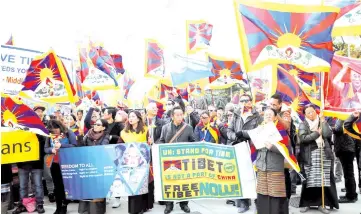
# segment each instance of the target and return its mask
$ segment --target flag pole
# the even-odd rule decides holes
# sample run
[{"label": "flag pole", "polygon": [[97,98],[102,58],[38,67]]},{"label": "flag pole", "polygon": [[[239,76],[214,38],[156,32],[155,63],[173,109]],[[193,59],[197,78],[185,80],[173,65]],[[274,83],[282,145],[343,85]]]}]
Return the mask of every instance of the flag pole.
[{"label": "flag pole", "polygon": [[[325,202],[324,197],[325,199],[324,192],[324,173],[323,158],[323,149],[322,147],[320,151],[321,153],[321,170],[322,182],[321,180],[322,184],[321,182],[322,194],[322,208],[325,208]],[[322,127],[321,129],[321,137],[322,135]]]}]

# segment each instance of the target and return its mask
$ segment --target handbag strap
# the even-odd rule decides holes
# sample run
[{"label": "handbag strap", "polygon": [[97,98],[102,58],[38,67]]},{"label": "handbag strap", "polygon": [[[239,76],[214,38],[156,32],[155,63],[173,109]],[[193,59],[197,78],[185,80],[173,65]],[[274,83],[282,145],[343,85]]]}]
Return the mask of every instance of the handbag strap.
[{"label": "handbag strap", "polygon": [[173,143],[173,142],[183,131],[186,127],[186,124],[184,124],[181,129],[177,132],[169,142],[169,143]]}]

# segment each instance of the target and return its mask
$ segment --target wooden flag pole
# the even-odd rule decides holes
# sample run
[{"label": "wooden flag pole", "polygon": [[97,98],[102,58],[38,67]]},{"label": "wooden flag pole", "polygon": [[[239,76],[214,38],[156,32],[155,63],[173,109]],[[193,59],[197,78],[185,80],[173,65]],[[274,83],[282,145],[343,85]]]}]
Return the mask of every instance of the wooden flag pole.
[{"label": "wooden flag pole", "polygon": [[322,190],[322,208],[325,208],[325,202],[324,197],[325,199],[324,192],[324,174],[323,159],[323,148],[321,148],[321,170],[322,182],[321,186]]},{"label": "wooden flag pole", "polygon": [[[321,145],[320,153],[321,159],[321,183],[322,199],[322,208],[325,208],[325,202],[324,198],[325,200],[324,187],[324,162],[323,158],[324,160],[323,153],[323,146],[325,145]],[[321,133],[320,134],[322,139],[322,123],[320,129],[321,131]],[[323,117],[323,113],[321,111],[321,113]]]}]

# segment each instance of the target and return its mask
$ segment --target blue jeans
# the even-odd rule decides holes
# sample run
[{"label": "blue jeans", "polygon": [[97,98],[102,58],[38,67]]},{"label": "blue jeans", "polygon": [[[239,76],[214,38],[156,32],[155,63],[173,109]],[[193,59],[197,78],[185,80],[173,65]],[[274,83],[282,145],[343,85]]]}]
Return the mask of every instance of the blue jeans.
[{"label": "blue jeans", "polygon": [[29,189],[28,187],[30,175],[31,173],[31,176],[32,182],[35,187],[35,193],[36,203],[39,204],[43,204],[43,200],[44,196],[43,189],[42,180],[43,170],[41,169],[21,168],[19,168],[18,174],[19,178],[20,188],[20,200],[22,203],[23,198],[27,198],[29,193]]}]

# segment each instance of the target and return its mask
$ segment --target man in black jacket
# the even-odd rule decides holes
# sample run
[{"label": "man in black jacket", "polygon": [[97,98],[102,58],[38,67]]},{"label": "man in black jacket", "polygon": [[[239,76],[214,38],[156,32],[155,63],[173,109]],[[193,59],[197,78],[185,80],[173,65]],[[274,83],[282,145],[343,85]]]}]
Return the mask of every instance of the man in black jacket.
[{"label": "man in black jacket", "polygon": [[[184,123],[183,120],[184,116],[184,112],[182,108],[180,107],[174,107],[171,112],[172,118],[172,122],[167,124],[163,126],[161,136],[158,142],[160,144],[168,143],[185,142],[194,142],[195,140],[192,127],[189,125]],[[165,214],[169,214],[173,210],[174,204],[173,202],[166,202],[166,207],[164,212]],[[180,201],[180,206],[183,211],[187,213],[190,213],[190,209],[188,206],[188,201],[182,201],[181,203]],[[184,130],[180,133],[178,137],[175,138],[173,142],[170,142],[179,130],[180,131],[183,126],[185,126]]]},{"label": "man in black jacket", "polygon": [[340,120],[337,120],[333,131],[334,135],[334,143],[336,156],[340,159],[342,166],[344,174],[346,191],[346,195],[339,198],[339,203],[353,203],[357,201],[358,196],[356,192],[356,184],[354,170],[353,161],[355,157],[355,143],[351,137],[344,133],[343,129],[343,125],[344,121]]},{"label": "man in black jacket", "polygon": [[158,109],[156,103],[149,103],[146,108],[146,114],[147,114],[145,123],[148,127],[149,133],[149,138],[151,143],[156,143],[159,141],[161,134],[162,128],[165,124],[163,120],[157,117]]},{"label": "man in black jacket", "polygon": [[358,176],[359,184],[358,186],[361,194],[361,191],[361,149],[361,134],[358,133],[353,130],[353,125],[357,120],[360,116],[360,112],[355,112],[345,121],[344,126],[345,130],[347,130],[349,134],[349,135],[353,135],[350,137],[353,137],[356,145],[355,146],[356,148],[355,153],[358,166]]},{"label": "man in black jacket", "polygon": [[[106,130],[107,134],[108,132],[110,136],[110,139],[109,144],[117,144],[118,141],[120,136],[120,132],[122,131],[124,127],[122,123],[118,122],[115,122],[116,112],[117,114],[117,109],[113,107],[107,107],[102,110],[103,114],[102,118],[108,121],[108,127]],[[112,208],[117,208],[121,206],[120,199],[119,197],[118,197],[114,199],[112,204]]]},{"label": "man in black jacket", "polygon": [[[43,182],[44,192],[46,190],[48,198],[51,203],[55,202],[54,186],[50,171],[50,168],[45,165],[47,164],[44,164],[43,173],[43,178],[45,182]],[[33,110],[39,117],[43,122],[46,127],[48,122],[47,117],[44,113],[46,109],[44,106],[37,105],[35,106],[34,106]]]},{"label": "man in black jacket", "polygon": [[113,107],[108,107],[103,109],[103,119],[107,120],[109,126],[108,127],[106,131],[109,133],[110,137],[110,144],[115,144],[117,143],[120,136],[120,132],[122,131],[124,127],[123,127],[122,123],[118,122],[115,122],[115,120],[117,109]]},{"label": "man in black jacket", "polygon": [[186,108],[187,114],[185,118],[185,122],[190,125],[192,126],[193,130],[194,130],[196,126],[199,122],[200,121],[200,117],[197,111],[195,111],[193,107],[190,105],[189,104]]},{"label": "man in black jacket", "polygon": [[21,163],[18,163],[18,172],[20,187],[20,202],[17,208],[13,212],[13,214],[19,214],[27,211],[25,207],[22,203],[23,199],[28,197],[28,192],[29,188],[28,188],[30,173],[35,186],[35,191],[36,205],[37,203],[36,210],[39,213],[45,213],[43,206],[43,201],[44,197],[42,181],[44,162],[44,158],[45,154],[44,149],[46,137],[39,135],[37,136],[39,143],[39,161],[33,161]]},{"label": "man in black jacket", "polygon": [[[246,142],[250,141],[249,135],[247,134],[247,130],[251,130],[257,128],[259,124],[263,123],[263,118],[259,114],[252,106],[252,99],[250,95],[244,94],[240,98],[240,103],[241,107],[235,111],[232,121],[229,126],[227,132],[227,136],[229,141],[234,145],[242,142]],[[239,213],[246,213],[249,209],[250,203],[250,199],[237,199],[236,204]]]}]

